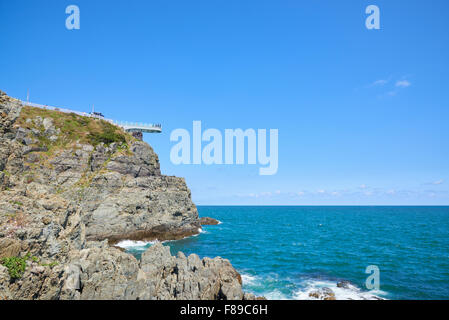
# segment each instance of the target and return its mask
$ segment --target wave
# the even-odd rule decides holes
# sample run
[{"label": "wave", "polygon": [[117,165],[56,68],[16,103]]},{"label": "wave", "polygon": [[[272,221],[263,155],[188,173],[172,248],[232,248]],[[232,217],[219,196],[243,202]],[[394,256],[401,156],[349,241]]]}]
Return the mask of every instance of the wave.
[{"label": "wave", "polygon": [[316,294],[326,288],[330,289],[335,296],[335,300],[385,300],[378,295],[387,295],[387,293],[379,290],[375,291],[362,291],[361,289],[354,285],[346,282],[344,287],[337,286],[338,283],[334,281],[318,280],[309,279],[311,280],[306,280],[301,284],[302,288],[297,290],[293,294],[293,298],[297,300],[319,300],[323,298],[322,296]]},{"label": "wave", "polygon": [[117,244],[115,246],[128,250],[143,251],[147,249],[152,245],[158,242],[157,240],[155,241],[136,241],[128,240],[124,240],[122,241],[121,241]]},{"label": "wave", "polygon": [[151,246],[159,242],[162,243],[172,242],[184,240],[190,238],[199,236],[201,234],[207,234],[208,232],[201,228],[198,228],[198,233],[194,235],[184,237],[184,238],[176,240],[167,240],[161,241],[157,240],[149,241],[143,241],[123,240],[121,241],[117,244],[114,246],[119,247],[124,249],[127,251],[144,251],[150,247]]},{"label": "wave", "polygon": [[271,276],[266,277],[262,277],[242,272],[240,272],[244,291],[252,293],[258,296],[262,296],[270,300],[290,300],[289,296],[284,292],[285,290],[276,287],[278,280]]},{"label": "wave", "polygon": [[331,280],[313,279],[308,279],[298,282],[291,279],[281,279],[276,275],[272,275],[262,276],[241,272],[243,287],[244,291],[250,292],[258,296],[263,296],[269,300],[321,300],[327,296],[323,293],[331,294],[335,300],[384,300],[387,293],[383,291],[364,291],[353,284],[346,281],[343,286],[336,286],[339,282]]},{"label": "wave", "polygon": [[287,295],[286,295],[279,290],[277,289],[270,291],[262,295],[268,300],[290,300]]},{"label": "wave", "polygon": [[241,273],[241,276],[243,285],[254,285],[257,280],[257,277],[255,276],[243,273]]}]

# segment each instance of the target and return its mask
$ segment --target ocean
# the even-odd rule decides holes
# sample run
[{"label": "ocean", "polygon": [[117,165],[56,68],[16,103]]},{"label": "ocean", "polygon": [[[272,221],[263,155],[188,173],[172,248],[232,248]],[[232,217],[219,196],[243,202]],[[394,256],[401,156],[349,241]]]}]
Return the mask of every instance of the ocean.
[{"label": "ocean", "polygon": [[[313,299],[308,295],[317,288],[327,287],[334,291],[337,299],[369,299],[377,297],[388,299],[449,299],[449,207],[390,207],[368,206],[364,207],[346,206],[331,207],[283,206],[198,206],[200,216],[215,218],[222,223],[216,226],[205,226],[200,235],[181,240],[163,242],[171,248],[172,255],[182,250],[186,255],[195,253],[202,257],[220,256],[229,260],[242,275],[244,290],[271,299]],[[365,273],[367,267],[373,265],[379,268],[379,289],[367,290],[365,283],[369,274]],[[152,243],[126,241],[119,244],[138,258]],[[337,283],[343,280],[351,282],[350,288],[338,288]]]}]

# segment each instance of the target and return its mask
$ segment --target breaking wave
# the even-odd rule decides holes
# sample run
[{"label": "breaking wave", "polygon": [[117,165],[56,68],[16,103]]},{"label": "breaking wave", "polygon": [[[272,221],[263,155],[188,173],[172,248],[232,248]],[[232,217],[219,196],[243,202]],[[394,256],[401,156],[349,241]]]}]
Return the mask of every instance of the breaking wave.
[{"label": "breaking wave", "polygon": [[339,281],[316,279],[307,279],[296,282],[291,279],[281,279],[276,275],[271,274],[267,276],[260,276],[243,272],[241,274],[244,290],[252,293],[258,296],[263,296],[269,300],[317,300],[324,299],[325,296],[315,294],[324,291],[330,292],[336,300],[383,300],[389,293],[382,291],[363,291],[355,285],[347,282],[343,285],[338,286]]}]

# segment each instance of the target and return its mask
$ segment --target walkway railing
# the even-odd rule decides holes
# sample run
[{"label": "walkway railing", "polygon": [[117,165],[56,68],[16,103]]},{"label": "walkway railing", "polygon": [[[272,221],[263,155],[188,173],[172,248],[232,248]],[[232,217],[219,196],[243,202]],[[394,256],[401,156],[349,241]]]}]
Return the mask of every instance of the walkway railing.
[{"label": "walkway railing", "polygon": [[158,133],[162,132],[162,126],[159,124],[140,123],[124,122],[115,122],[113,123],[121,127],[126,131],[133,132],[141,132]]}]

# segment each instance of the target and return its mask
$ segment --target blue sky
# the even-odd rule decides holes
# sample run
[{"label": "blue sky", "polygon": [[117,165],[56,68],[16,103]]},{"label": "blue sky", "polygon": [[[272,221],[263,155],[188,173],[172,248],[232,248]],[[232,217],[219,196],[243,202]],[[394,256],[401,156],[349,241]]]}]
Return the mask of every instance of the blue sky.
[{"label": "blue sky", "polygon": [[[0,89],[17,98],[25,99],[28,88],[33,102],[89,111],[92,103],[110,119],[162,123],[165,132],[160,135],[145,134],[145,139],[159,155],[163,174],[185,176],[196,204],[349,205],[428,205],[449,204],[449,21],[447,17],[449,2],[445,0],[423,1],[400,0],[342,1],[327,0],[281,1],[94,1],[90,0],[56,1],[12,1],[0,0]],[[259,165],[228,166],[174,165],[170,162],[170,133],[177,128],[192,130],[193,120],[201,120],[204,128],[279,129],[279,170],[275,176],[259,176]],[[72,3],[80,7],[81,29],[69,31],[65,27],[65,8]],[[365,8],[372,4],[379,6],[381,15],[381,30],[367,30]]]}]

